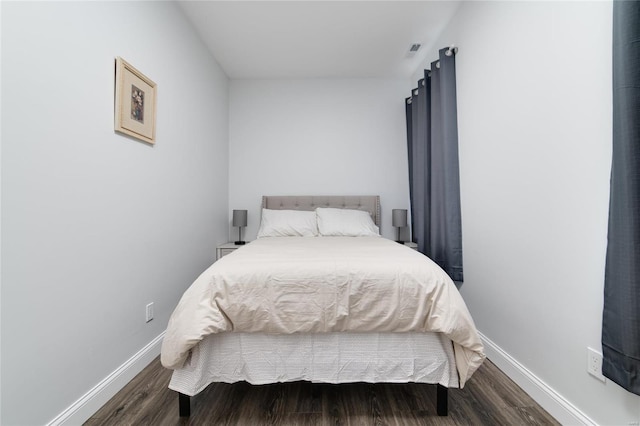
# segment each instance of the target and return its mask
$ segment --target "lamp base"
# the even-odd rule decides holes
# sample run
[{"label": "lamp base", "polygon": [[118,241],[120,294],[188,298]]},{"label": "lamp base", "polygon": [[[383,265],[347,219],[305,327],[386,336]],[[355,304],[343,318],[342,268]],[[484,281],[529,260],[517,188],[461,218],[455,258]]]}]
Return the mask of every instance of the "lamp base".
[{"label": "lamp base", "polygon": [[234,244],[237,245],[244,245],[247,243],[244,241],[235,241]]}]

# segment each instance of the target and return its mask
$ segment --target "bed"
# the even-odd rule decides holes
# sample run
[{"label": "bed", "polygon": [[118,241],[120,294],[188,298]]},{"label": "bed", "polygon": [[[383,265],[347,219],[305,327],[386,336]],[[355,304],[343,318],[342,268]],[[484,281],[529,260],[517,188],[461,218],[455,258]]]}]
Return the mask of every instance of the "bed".
[{"label": "bed", "polygon": [[483,347],[472,319],[454,283],[435,263],[415,250],[379,236],[380,201],[378,196],[264,196],[262,202],[262,218],[258,238],[214,263],[186,291],[172,315],[162,344],[161,361],[164,366],[174,370],[169,388],[179,393],[180,417],[190,416],[190,399],[213,382],[262,384],[305,380],[324,383],[406,383],[411,382],[437,384],[437,415],[447,415],[447,388],[461,388],[484,360]]}]

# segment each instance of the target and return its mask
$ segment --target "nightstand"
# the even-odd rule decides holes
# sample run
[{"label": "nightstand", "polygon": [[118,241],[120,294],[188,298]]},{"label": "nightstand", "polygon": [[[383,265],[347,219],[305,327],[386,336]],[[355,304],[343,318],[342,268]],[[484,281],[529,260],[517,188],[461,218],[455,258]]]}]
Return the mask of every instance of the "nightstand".
[{"label": "nightstand", "polygon": [[233,242],[228,242],[230,243],[225,243],[218,246],[216,250],[216,260],[218,260],[222,257],[228,254],[229,254],[240,247],[243,247],[243,245],[237,245]]},{"label": "nightstand", "polygon": [[404,242],[404,245],[412,249],[416,250],[418,249],[418,245],[416,243],[412,242]]}]

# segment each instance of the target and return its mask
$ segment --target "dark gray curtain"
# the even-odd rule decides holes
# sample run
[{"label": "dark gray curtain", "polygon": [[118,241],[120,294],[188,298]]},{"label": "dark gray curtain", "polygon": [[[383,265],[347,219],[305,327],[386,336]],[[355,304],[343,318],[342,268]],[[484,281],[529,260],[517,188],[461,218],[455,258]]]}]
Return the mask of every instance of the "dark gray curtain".
[{"label": "dark gray curtain", "polygon": [[602,339],[603,353],[603,374],[629,391],[640,395],[640,1],[614,1],[613,8],[613,148],[609,215],[608,241],[606,259]]},{"label": "dark gray curtain", "polygon": [[447,48],[439,50],[439,61],[433,62],[430,70],[425,70],[425,78],[418,82],[418,86],[406,100],[407,135],[409,159],[409,175],[413,242],[418,243],[418,250],[428,256],[444,269],[456,281],[463,282],[462,247],[458,154],[457,113],[455,71],[455,53]]}]

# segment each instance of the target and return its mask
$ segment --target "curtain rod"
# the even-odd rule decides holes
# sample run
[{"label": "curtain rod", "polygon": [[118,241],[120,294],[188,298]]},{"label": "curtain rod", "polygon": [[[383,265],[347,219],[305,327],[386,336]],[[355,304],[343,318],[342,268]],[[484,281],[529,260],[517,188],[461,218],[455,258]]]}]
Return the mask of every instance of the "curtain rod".
[{"label": "curtain rod", "polygon": [[[451,56],[457,54],[458,50],[458,47],[453,44],[446,49],[448,50],[444,52],[446,56]],[[405,100],[407,104],[411,104],[412,102],[411,96],[405,99]],[[412,96],[418,95],[417,94],[417,88],[412,90]],[[419,80],[418,84],[424,86],[424,79],[420,79],[422,80]],[[440,66],[440,60],[436,61],[436,67],[439,68]],[[430,71],[429,74],[430,76]]]},{"label": "curtain rod", "polygon": [[[445,52],[446,57],[447,56],[451,56],[457,54],[458,50],[458,46],[457,48],[453,43],[451,46],[449,46]],[[435,62],[435,66],[438,68],[440,68],[440,62],[439,60]]]}]

